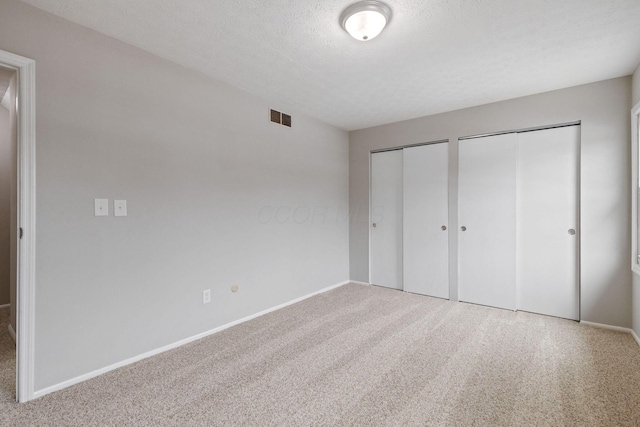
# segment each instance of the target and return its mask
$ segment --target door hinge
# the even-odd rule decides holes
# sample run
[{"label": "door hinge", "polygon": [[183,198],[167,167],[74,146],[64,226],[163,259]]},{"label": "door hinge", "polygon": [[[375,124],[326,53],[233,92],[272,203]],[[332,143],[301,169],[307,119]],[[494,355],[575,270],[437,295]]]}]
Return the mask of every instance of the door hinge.
[{"label": "door hinge", "polygon": [[21,226],[19,229],[19,239],[22,239],[24,232],[23,234],[23,229]]}]

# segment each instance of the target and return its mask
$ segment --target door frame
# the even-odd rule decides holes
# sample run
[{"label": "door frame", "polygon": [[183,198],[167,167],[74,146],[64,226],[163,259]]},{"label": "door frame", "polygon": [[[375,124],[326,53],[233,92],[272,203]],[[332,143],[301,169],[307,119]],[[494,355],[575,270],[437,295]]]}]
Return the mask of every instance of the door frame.
[{"label": "door frame", "polygon": [[24,57],[0,50],[0,65],[17,71],[17,191],[17,227],[23,232],[17,238],[16,299],[17,320],[16,325],[16,399],[20,403],[34,399],[35,307],[35,299],[36,189],[36,138],[35,61]]}]

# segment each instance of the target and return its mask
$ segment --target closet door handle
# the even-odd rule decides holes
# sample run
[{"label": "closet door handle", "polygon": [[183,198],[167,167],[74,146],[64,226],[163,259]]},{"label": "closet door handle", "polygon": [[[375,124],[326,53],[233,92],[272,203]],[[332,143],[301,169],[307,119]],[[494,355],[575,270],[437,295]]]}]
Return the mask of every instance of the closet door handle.
[{"label": "closet door handle", "polygon": [[465,226],[461,226],[461,231],[463,231],[463,232],[467,230],[467,227]]},{"label": "closet door handle", "polygon": [[444,225],[442,225],[441,228],[442,231],[446,231],[447,229],[448,228]]},{"label": "closet door handle", "polygon": [[373,228],[376,228],[378,226],[376,225],[378,224],[374,223],[372,224]]},{"label": "closet door handle", "polygon": [[568,232],[569,235],[575,235],[576,233],[577,232],[573,229],[569,229]]}]

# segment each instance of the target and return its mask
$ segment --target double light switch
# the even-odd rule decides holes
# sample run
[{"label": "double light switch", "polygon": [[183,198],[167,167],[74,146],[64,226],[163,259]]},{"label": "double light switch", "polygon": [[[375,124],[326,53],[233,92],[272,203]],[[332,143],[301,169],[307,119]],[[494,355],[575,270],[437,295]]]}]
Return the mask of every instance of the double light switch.
[{"label": "double light switch", "polygon": [[[94,199],[95,216],[109,216],[109,199]],[[121,216],[127,216],[127,200],[114,200],[114,216],[120,217]]]}]

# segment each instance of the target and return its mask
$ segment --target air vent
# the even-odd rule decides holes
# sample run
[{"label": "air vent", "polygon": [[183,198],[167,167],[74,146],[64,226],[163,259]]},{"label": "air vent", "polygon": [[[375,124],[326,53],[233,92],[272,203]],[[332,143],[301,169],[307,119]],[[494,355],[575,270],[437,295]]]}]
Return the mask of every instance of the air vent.
[{"label": "air vent", "polygon": [[271,109],[270,112],[270,121],[274,123],[281,124],[288,127],[292,127],[292,119],[290,115],[282,113],[278,111]]},{"label": "air vent", "polygon": [[271,122],[277,123],[280,124],[281,122],[281,113],[278,111],[271,109],[270,112]]}]

